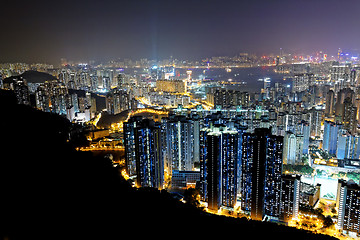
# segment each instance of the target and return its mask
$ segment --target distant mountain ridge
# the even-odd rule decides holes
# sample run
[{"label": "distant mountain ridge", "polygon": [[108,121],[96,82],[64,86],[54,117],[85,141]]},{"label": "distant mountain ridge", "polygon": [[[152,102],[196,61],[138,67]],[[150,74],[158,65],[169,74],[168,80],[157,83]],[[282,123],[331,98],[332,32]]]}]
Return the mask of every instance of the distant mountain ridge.
[{"label": "distant mountain ridge", "polygon": [[17,76],[12,76],[4,79],[4,83],[11,81],[15,78],[23,77],[28,83],[45,83],[45,81],[57,80],[57,78],[50,74],[44,72],[40,72],[32,70],[28,70],[30,71],[26,71],[22,74]]}]

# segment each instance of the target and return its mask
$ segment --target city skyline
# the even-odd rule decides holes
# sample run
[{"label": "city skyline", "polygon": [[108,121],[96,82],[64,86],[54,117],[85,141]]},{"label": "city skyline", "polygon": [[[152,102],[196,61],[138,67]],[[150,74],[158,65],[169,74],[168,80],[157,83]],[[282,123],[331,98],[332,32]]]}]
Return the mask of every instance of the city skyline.
[{"label": "city skyline", "polygon": [[[158,65],[145,59],[136,62],[126,61],[94,66],[85,64],[64,64],[58,68],[48,64],[1,64],[0,95],[12,95],[15,102],[41,111],[61,116],[62,120],[78,128],[68,137],[80,142],[74,147],[77,151],[104,152],[102,160],[118,170],[130,186],[169,191],[180,202],[193,201],[196,206],[205,211],[238,218],[284,223],[294,227],[339,237],[346,235],[350,237],[359,236],[358,218],[358,204],[351,205],[359,196],[360,164],[360,69],[358,58],[340,51],[334,59],[329,59],[324,52],[313,57],[297,58],[287,55],[264,58],[253,57],[245,53],[236,57],[213,57],[209,61],[193,62],[202,66],[190,68],[186,64],[179,68],[173,67],[184,62],[164,60]],[[186,197],[184,191],[192,191],[191,198]],[[315,219],[309,219],[308,212],[315,215]],[[128,64],[143,67],[130,68]]]},{"label": "city skyline", "polygon": [[[68,233],[60,223],[65,215],[83,237],[97,229],[103,234],[124,236],[125,231],[136,236],[139,229],[146,234],[153,232],[168,237],[186,224],[186,230],[193,228],[204,237],[216,228],[222,234],[250,235],[254,238],[301,239],[360,239],[360,47],[358,43],[360,32],[356,31],[360,18],[360,1],[350,0],[272,0],[222,0],[138,0],[70,1],[20,0],[3,4],[0,16],[3,35],[0,46],[0,97],[3,157],[0,162],[1,179],[3,184],[5,233],[0,233],[2,239],[15,239],[23,233],[30,236]],[[85,232],[78,226],[79,221],[87,225]]]},{"label": "city skyline", "polygon": [[225,1],[141,1],[64,1],[51,3],[42,0],[34,2],[19,1],[4,4],[0,20],[6,24],[1,25],[4,35],[0,49],[2,53],[0,62],[45,62],[56,63],[62,58],[73,59],[77,61],[105,61],[118,58],[137,58],[161,59],[173,56],[184,59],[191,58],[199,59],[211,56],[230,55],[245,51],[259,54],[278,53],[280,48],[288,52],[312,52],[318,49],[335,55],[338,48],[347,49],[358,49],[359,32],[354,31],[360,18],[356,11],[360,6],[359,2],[350,0],[344,1],[265,1],[261,0],[240,2],[231,0]]}]

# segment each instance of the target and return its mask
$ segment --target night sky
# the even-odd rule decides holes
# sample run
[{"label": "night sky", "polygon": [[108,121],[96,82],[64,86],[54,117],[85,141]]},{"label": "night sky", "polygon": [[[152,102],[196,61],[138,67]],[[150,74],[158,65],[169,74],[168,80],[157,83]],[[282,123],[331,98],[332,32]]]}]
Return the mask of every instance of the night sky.
[{"label": "night sky", "polygon": [[252,52],[260,54],[278,53],[280,47],[286,50],[306,53],[320,49],[333,55],[339,48],[350,49],[360,49],[360,1],[356,0],[252,0],[248,1],[234,0],[184,0],[180,1],[166,0],[97,0],[75,1],[13,0],[1,4],[0,11],[1,30],[0,51],[0,62],[40,62],[59,63],[61,58],[72,60],[107,60],[119,58],[128,58],[137,59],[142,58],[159,59],[171,57],[182,59],[196,59],[209,56],[226,55],[232,56],[240,52]]}]

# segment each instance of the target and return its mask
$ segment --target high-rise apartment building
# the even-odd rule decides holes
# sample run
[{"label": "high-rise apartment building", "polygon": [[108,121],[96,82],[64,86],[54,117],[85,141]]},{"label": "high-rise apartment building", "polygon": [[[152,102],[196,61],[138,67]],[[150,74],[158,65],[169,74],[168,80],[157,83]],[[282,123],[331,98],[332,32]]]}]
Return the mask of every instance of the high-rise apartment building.
[{"label": "high-rise apartment building", "polygon": [[279,218],[284,221],[286,222],[292,219],[296,219],[298,216],[299,211],[300,195],[300,182],[301,176],[299,175],[282,175],[281,178],[281,184],[280,201]]},{"label": "high-rise apartment building", "polygon": [[339,132],[337,140],[336,157],[339,159],[359,159],[360,153],[360,137],[349,134],[347,131],[342,129]]},{"label": "high-rise apartment building", "polygon": [[129,93],[125,90],[114,88],[116,89],[113,89],[107,94],[106,99],[106,107],[108,112],[112,114],[117,114],[129,109],[131,109],[131,101]]},{"label": "high-rise apartment building", "polygon": [[323,150],[327,151],[331,154],[336,154],[337,144],[338,138],[338,134],[340,130],[342,127],[342,125],[329,121],[324,121],[324,125],[323,144]]},{"label": "high-rise apartment building", "polygon": [[170,172],[174,170],[183,171],[193,171],[195,161],[199,163],[199,133],[200,129],[198,117],[188,118],[184,116],[179,115],[177,116],[171,116],[168,118],[162,118],[162,124],[164,125],[164,129],[166,138],[166,150],[165,165]]},{"label": "high-rise apartment building", "polygon": [[142,117],[140,116],[135,116],[130,118],[127,122],[124,122],[123,127],[124,140],[125,154],[125,160],[127,172],[130,177],[136,176],[136,172],[135,143],[135,136],[134,132],[137,125],[142,119]]},{"label": "high-rise apartment building", "polygon": [[299,134],[303,135],[303,144],[302,148],[303,150],[302,154],[307,154],[309,153],[310,129],[310,124],[306,121],[301,121],[301,123],[299,125]]},{"label": "high-rise apartment building", "polygon": [[338,187],[337,202],[338,210],[338,220],[337,227],[346,234],[348,234],[353,237],[359,237],[360,233],[360,189],[359,185],[352,181],[338,180]]},{"label": "high-rise apartment building", "polygon": [[220,106],[223,108],[227,108],[239,106],[246,107],[248,107],[250,102],[250,96],[248,92],[246,92],[235,90],[231,90],[223,88],[214,88],[210,90],[211,91],[207,94],[207,98],[209,103],[214,105],[215,106]]},{"label": "high-rise apartment building", "polygon": [[286,132],[284,138],[284,144],[283,159],[283,163],[286,164],[295,164],[295,163],[297,159],[297,150],[296,152],[297,146],[297,139],[295,135],[291,132]]},{"label": "high-rise apartment building", "polygon": [[329,117],[333,115],[334,111],[335,102],[334,98],[335,100],[335,94],[333,90],[328,90],[330,91],[326,94],[325,111],[325,116]]},{"label": "high-rise apartment building", "polygon": [[30,95],[28,86],[27,81],[26,79],[20,76],[16,77],[5,79],[4,83],[3,81],[4,88],[10,90],[14,91],[18,104],[21,104],[30,105]]},{"label": "high-rise apartment building", "polygon": [[[344,108],[345,100],[349,98],[351,102],[354,102],[355,98],[355,94],[353,90],[349,88],[344,88],[337,92],[335,107],[335,116],[338,117],[341,122],[344,114]],[[348,102],[349,104],[349,101]]]},{"label": "high-rise apartment building", "polygon": [[321,123],[323,122],[324,116],[323,111],[319,109],[313,108],[309,111],[308,115],[310,116],[310,136],[315,137],[320,137],[321,135]]},{"label": "high-rise apartment building", "polygon": [[264,85],[264,86],[263,90],[265,95],[264,96],[265,99],[270,99],[270,95],[271,83],[271,79],[269,78],[265,78],[263,79]]},{"label": "high-rise apartment building", "polygon": [[206,157],[205,161],[206,175],[206,189],[204,189],[208,204],[209,209],[218,210],[221,206],[228,207],[234,207],[237,199],[238,175],[238,165],[239,161],[238,148],[238,131],[233,129],[231,130],[224,126],[216,125],[218,126],[213,127],[207,132],[206,143]]},{"label": "high-rise apartment building", "polygon": [[357,129],[357,107],[354,106],[352,102],[351,98],[347,97],[344,101],[343,119],[342,117],[343,124],[343,128],[349,131],[350,133],[355,134]]},{"label": "high-rise apartment building", "polygon": [[[222,155],[231,153],[236,154],[238,158],[237,162],[237,166],[233,165],[235,163],[223,163],[221,166],[224,172],[222,176],[222,180],[225,185],[229,186],[231,185],[232,190],[228,190],[232,193],[227,192],[222,195],[224,197],[221,201],[221,206],[233,207],[235,199],[235,189],[237,189],[237,194],[239,194],[240,184],[240,168],[242,144],[242,135],[247,128],[243,124],[242,117],[238,116],[232,119],[224,117],[220,112],[214,113],[204,118],[203,127],[200,131],[199,137],[200,147],[200,187],[201,197],[203,201],[208,201],[208,182],[212,175],[209,172],[209,156],[210,152],[209,145],[209,136],[213,141],[217,134],[221,138],[222,144],[227,144],[222,146]],[[238,182],[234,183],[235,168],[237,169],[236,178]],[[231,144],[231,149],[227,145]],[[237,139],[232,139],[236,136]],[[235,148],[235,144],[238,143]],[[233,169],[230,171],[229,168]]]},{"label": "high-rise apartment building", "polygon": [[156,85],[157,91],[173,93],[186,93],[186,82],[182,80],[171,80],[167,79],[161,80],[160,79],[156,81]]},{"label": "high-rise apartment building", "polygon": [[351,63],[349,63],[347,64],[341,65],[337,64],[332,66],[330,70],[331,76],[331,80],[335,86],[335,88],[339,90],[344,88],[347,87],[353,86],[355,79],[353,75],[351,74],[351,70],[352,68]]},{"label": "high-rise apartment building", "polygon": [[293,79],[293,89],[292,87],[293,92],[301,92],[309,90],[310,85],[313,78],[313,74],[296,74]]},{"label": "high-rise apartment building", "polygon": [[280,196],[281,186],[282,157],[283,151],[283,137],[271,135],[271,129],[261,128],[257,128],[254,133],[244,133],[242,147],[241,176],[241,208],[251,214],[251,218],[257,220],[262,220],[265,215],[272,217],[279,217]]},{"label": "high-rise apartment building", "polygon": [[126,123],[124,125],[124,134],[125,150],[126,164],[128,173],[130,177],[136,176],[136,182],[138,186],[145,187],[152,187],[162,189],[164,178],[164,172],[161,140],[162,136],[161,127],[152,120],[136,117],[131,119]]}]

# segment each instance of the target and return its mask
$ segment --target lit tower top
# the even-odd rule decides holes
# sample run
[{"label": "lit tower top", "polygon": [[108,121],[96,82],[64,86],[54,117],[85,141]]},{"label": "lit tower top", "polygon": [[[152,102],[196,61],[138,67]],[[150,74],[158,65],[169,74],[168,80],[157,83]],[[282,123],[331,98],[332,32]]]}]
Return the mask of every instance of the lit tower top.
[{"label": "lit tower top", "polygon": [[340,47],[338,50],[338,60],[340,60],[340,58],[342,51]]},{"label": "lit tower top", "polygon": [[192,79],[191,74],[192,76],[192,70],[188,70],[186,71],[187,75],[187,77],[188,78],[184,79],[185,85],[185,92],[187,92],[187,88],[189,84],[190,84]]},{"label": "lit tower top", "polygon": [[188,81],[190,82],[192,79],[191,74],[192,76],[192,70],[187,70],[187,72],[186,72],[188,76]]}]

